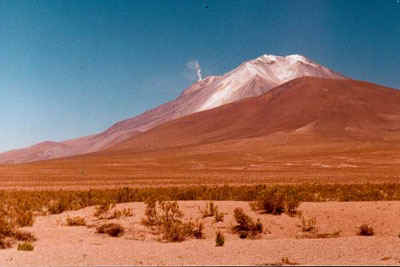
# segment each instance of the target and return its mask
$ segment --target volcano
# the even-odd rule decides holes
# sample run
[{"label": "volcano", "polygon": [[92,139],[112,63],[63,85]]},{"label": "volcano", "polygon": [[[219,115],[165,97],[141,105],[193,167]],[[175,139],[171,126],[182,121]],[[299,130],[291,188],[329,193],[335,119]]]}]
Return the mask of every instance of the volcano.
[{"label": "volcano", "polygon": [[180,96],[172,101],[159,106],[135,117],[118,122],[105,131],[97,134],[61,142],[54,142],[46,141],[27,148],[14,150],[0,154],[0,163],[17,163],[51,159],[95,152],[103,150],[122,142],[165,122],[198,112],[210,109],[247,98],[261,95],[275,87],[294,79],[308,76],[344,80],[344,76],[318,64],[301,55],[290,55],[285,57],[270,55],[264,55],[258,58],[243,63],[233,70],[221,76],[211,76],[197,82],[182,92]]}]

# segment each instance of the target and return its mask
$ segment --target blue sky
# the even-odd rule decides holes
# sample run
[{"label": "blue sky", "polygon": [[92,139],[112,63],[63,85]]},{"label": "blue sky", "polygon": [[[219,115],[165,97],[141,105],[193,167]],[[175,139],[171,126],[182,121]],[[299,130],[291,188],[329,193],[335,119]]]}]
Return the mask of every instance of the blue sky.
[{"label": "blue sky", "polygon": [[178,96],[181,91],[193,82],[185,66],[188,61],[198,60],[205,75],[219,75],[232,69],[244,61],[266,54],[286,55],[291,54],[302,54],[317,62],[353,78],[369,81],[400,89],[400,4],[398,0],[357,1],[347,0],[276,0],[272,1],[264,0],[176,0],[141,1],[131,0],[0,0],[0,151],[22,147],[46,140],[58,141],[90,134],[104,130],[119,120],[134,116]]}]

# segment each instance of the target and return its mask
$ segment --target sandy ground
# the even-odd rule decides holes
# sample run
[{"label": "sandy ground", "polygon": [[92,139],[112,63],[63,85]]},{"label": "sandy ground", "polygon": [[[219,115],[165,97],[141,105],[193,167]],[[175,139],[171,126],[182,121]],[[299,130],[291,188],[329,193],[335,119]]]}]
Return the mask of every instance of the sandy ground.
[{"label": "sandy ground", "polygon": [[[38,239],[34,244],[34,251],[18,251],[16,247],[0,251],[0,266],[63,266],[108,265],[264,265],[280,263],[283,257],[287,257],[291,263],[313,265],[324,264],[357,265],[361,264],[376,265],[400,265],[400,202],[346,202],[302,203],[299,209],[305,218],[316,218],[318,233],[331,233],[340,231],[340,236],[336,238],[309,238],[302,231],[300,216],[292,217],[285,215],[276,216],[252,212],[247,202],[218,201],[214,202],[225,215],[224,222],[217,223],[210,217],[201,219],[205,225],[205,239],[191,239],[178,243],[167,243],[158,241],[159,236],[152,234],[151,230],[141,225],[145,207],[142,202],[118,204],[115,209],[129,208],[133,209],[133,216],[109,220],[100,220],[93,216],[96,207],[90,207],[76,211],[69,211],[61,214],[37,217],[33,227],[25,227],[24,230],[31,231]],[[229,230],[235,223],[232,210],[237,207],[242,207],[254,220],[258,218],[263,222],[265,230],[258,240],[243,240]],[[96,226],[105,222],[118,222],[126,228],[125,234],[119,238],[96,233]],[[201,218],[200,210],[206,206],[206,201],[184,201],[179,204],[187,219]],[[68,216],[84,216],[88,226],[73,227],[64,225]],[[356,234],[359,225],[365,223],[374,227],[375,235],[371,237],[360,236]],[[218,229],[225,234],[225,246],[215,247],[215,234]]]}]

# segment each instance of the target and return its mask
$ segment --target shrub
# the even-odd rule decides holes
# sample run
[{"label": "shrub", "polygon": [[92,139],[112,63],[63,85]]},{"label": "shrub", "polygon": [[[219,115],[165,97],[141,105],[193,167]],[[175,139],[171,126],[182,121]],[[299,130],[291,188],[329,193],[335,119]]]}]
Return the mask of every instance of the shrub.
[{"label": "shrub", "polygon": [[223,234],[221,233],[223,232],[218,231],[216,234],[216,246],[219,247],[224,246],[225,240],[225,238]]},{"label": "shrub", "polygon": [[0,217],[0,239],[2,239],[6,237],[11,237],[13,234],[15,227],[15,226],[10,223],[6,218],[2,217]]},{"label": "shrub", "polygon": [[280,265],[299,265],[299,263],[290,261],[288,257],[282,257],[281,260],[281,264],[277,264]]},{"label": "shrub", "polygon": [[215,214],[215,222],[223,222],[224,220],[224,214],[220,212],[217,210]]},{"label": "shrub", "polygon": [[12,243],[10,239],[2,238],[0,240],[0,249],[5,249],[10,248],[12,247]]},{"label": "shrub", "polygon": [[23,231],[16,231],[14,234],[14,238],[19,241],[33,242],[36,241],[36,238],[32,233]]},{"label": "shrub", "polygon": [[218,211],[218,207],[212,202],[208,202],[204,210],[201,210],[202,216],[204,218],[208,217],[212,217],[215,216]]},{"label": "shrub", "polygon": [[165,201],[157,201],[154,199],[150,199],[146,201],[146,209],[145,213],[146,217],[142,219],[142,224],[152,227],[157,227],[158,231],[162,234],[162,239],[166,241],[173,242],[179,242],[183,241],[188,237],[197,235],[198,236],[202,235],[199,230],[203,231],[203,226],[198,225],[196,230],[196,225],[191,222],[192,221],[186,223],[182,221],[183,214],[179,207],[178,203],[175,201],[171,202]]},{"label": "shrub", "polygon": [[117,219],[121,217],[129,217],[133,216],[133,212],[131,208],[125,208],[121,210],[114,210],[112,214],[108,217],[106,218],[109,219]]},{"label": "shrub", "polygon": [[76,216],[74,217],[67,217],[66,222],[68,226],[85,226],[86,224],[85,218],[84,217]]},{"label": "shrub", "polygon": [[51,200],[48,205],[48,210],[50,214],[59,214],[66,210],[67,210],[67,205],[65,201],[61,200]]},{"label": "shrub", "polygon": [[204,224],[202,222],[198,222],[193,228],[193,235],[196,239],[200,239],[204,238],[204,234],[203,232],[204,228]]},{"label": "shrub", "polygon": [[21,211],[17,213],[16,218],[16,222],[18,226],[23,227],[28,226],[32,226],[34,222],[34,219],[32,211]]},{"label": "shrub", "polygon": [[29,242],[26,242],[18,244],[17,250],[26,251],[32,251],[34,250],[34,246],[30,243]]},{"label": "shrub", "polygon": [[96,208],[96,212],[95,210],[94,216],[99,218],[101,217],[111,209],[115,207],[115,202],[107,199],[104,201],[98,206]]},{"label": "shrub", "polygon": [[370,236],[374,235],[374,231],[373,227],[366,224],[362,224],[359,228],[358,234],[362,236]]},{"label": "shrub", "polygon": [[317,218],[313,217],[309,219],[304,218],[306,217],[302,217],[302,231],[305,232],[313,232],[313,233],[317,232],[316,223],[316,219]]},{"label": "shrub", "polygon": [[271,188],[273,189],[264,190],[257,198],[255,202],[250,203],[250,207],[254,210],[262,210],[266,213],[275,215],[279,215],[285,212],[290,216],[294,216],[300,203],[299,197],[295,190],[287,190],[285,193],[277,188]]},{"label": "shrub", "polygon": [[143,224],[147,226],[155,226],[160,224],[161,222],[160,223],[159,213],[157,209],[157,200],[153,198],[150,198],[145,201],[146,208],[145,211],[145,215],[146,217],[142,219],[142,224]]},{"label": "shrub", "polygon": [[113,237],[118,237],[124,234],[124,229],[121,225],[114,223],[108,223],[100,226],[96,228],[97,233],[105,233]]},{"label": "shrub", "polygon": [[251,217],[250,217],[246,214],[244,212],[242,208],[235,208],[234,211],[234,217],[237,223],[238,224],[232,228],[233,232],[239,234],[239,237],[243,239],[249,237],[253,238],[263,231],[263,226],[259,219],[258,221],[257,219],[257,224],[255,224]]}]

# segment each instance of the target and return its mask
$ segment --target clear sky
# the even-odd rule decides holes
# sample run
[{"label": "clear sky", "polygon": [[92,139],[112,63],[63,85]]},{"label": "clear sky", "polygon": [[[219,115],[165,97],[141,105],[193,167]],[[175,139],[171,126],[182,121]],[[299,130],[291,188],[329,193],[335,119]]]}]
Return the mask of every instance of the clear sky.
[{"label": "clear sky", "polygon": [[317,62],[354,79],[365,80],[400,89],[400,0],[357,1],[349,0],[242,0],[160,0],[156,1],[114,0],[0,0],[0,151],[22,147],[46,140],[60,141],[102,131],[121,119],[129,118],[177,97],[181,91],[192,83],[195,77],[186,66],[189,61],[198,60],[205,76],[222,74],[232,69],[244,61],[266,54],[284,55],[301,54]]}]

